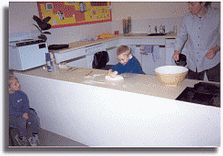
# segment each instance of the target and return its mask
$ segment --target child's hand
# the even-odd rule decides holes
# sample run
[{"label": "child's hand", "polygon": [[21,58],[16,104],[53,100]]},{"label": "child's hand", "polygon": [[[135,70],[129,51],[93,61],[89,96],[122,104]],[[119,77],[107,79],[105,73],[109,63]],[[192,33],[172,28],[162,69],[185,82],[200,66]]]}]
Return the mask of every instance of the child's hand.
[{"label": "child's hand", "polygon": [[111,76],[113,78],[117,76],[118,72],[116,71],[113,72],[110,68],[108,71],[108,74],[107,75]]},{"label": "child's hand", "polygon": [[24,113],[23,116],[26,120],[30,119],[28,117],[28,113]]}]

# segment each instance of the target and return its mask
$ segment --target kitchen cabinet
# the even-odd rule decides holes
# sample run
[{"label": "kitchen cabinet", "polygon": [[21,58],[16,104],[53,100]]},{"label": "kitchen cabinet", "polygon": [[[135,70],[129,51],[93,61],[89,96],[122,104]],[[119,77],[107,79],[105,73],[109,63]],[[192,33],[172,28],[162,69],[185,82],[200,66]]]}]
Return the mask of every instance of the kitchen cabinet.
[{"label": "kitchen cabinet", "polygon": [[[144,74],[150,75],[154,75],[154,76],[156,75],[154,71],[157,67],[164,66],[165,64],[166,59],[166,55],[165,46],[158,46],[156,47],[160,49],[157,52],[158,57],[155,61],[153,57],[153,55],[156,55],[154,54],[151,53],[147,54],[141,54],[141,62],[142,70],[146,73]],[[153,53],[155,53],[154,51]]]},{"label": "kitchen cabinet", "polygon": [[53,51],[55,56],[56,62],[57,63],[63,62],[69,60],[70,60],[81,57],[86,55],[86,50],[83,48],[79,48],[81,49],[74,49],[74,50],[72,49],[65,52],[57,51]]},{"label": "kitchen cabinet", "polygon": [[[146,74],[153,75],[155,75],[154,70],[155,68],[164,65],[174,64],[171,61],[173,50],[174,37],[169,36],[167,40],[167,37],[149,37],[145,35],[140,35],[136,36],[133,35],[129,36],[119,37],[115,36],[115,38],[96,41],[93,44],[93,41],[88,44],[86,43],[85,42],[83,47],[81,44],[83,43],[79,42],[78,41],[78,46],[79,44],[82,47],[78,48],[76,43],[72,43],[71,45],[75,45],[73,48],[73,50],[59,53],[55,53],[55,55],[57,63],[78,57],[81,57],[81,59],[77,59],[72,62],[69,63],[70,66],[84,67],[88,68],[92,68],[92,64],[94,56],[94,54],[100,51],[107,51],[109,56],[109,60],[108,65],[114,65],[118,63],[117,57],[116,54],[117,47],[120,45],[127,45],[131,48],[132,52],[133,55],[137,58],[141,65],[143,70]],[[144,55],[140,54],[140,53],[139,49],[141,45],[150,45],[159,46],[160,51],[159,52],[159,57],[161,57],[154,62],[153,57],[152,59],[152,54]]]},{"label": "kitchen cabinet", "polygon": [[94,54],[101,51],[105,51],[106,50],[105,48],[105,44],[103,43],[99,43],[101,44],[97,44],[95,45],[89,46],[85,48],[86,52],[86,56],[87,68],[92,68],[92,64],[94,59]]},{"label": "kitchen cabinet", "polygon": [[88,62],[90,61],[88,61],[90,58],[84,55],[85,56],[78,57],[74,59],[73,59],[66,64],[69,66],[80,67],[85,68],[89,68]]},{"label": "kitchen cabinet", "polygon": [[105,51],[105,44],[103,43],[99,44],[98,44],[86,47],[85,50],[86,48],[86,55],[94,55],[96,53],[101,51]]},{"label": "kitchen cabinet", "polygon": [[112,40],[104,43],[106,47],[106,50],[109,56],[109,62],[106,64],[110,65],[114,65],[118,63],[118,60],[116,54],[117,49],[119,45],[120,39],[114,39],[116,40]]},{"label": "kitchen cabinet", "polygon": [[166,39],[166,65],[175,65],[175,63],[173,59],[172,58],[174,54],[175,39],[173,38],[169,39]]},{"label": "kitchen cabinet", "polygon": [[[165,65],[166,61],[166,54],[165,43],[165,39],[148,39],[144,38],[142,39],[128,39],[127,42],[130,45],[127,45],[131,48],[132,52],[132,53],[137,59],[141,65],[142,69],[146,75],[156,75],[154,71],[157,67]],[[139,53],[141,52],[140,49],[142,45],[150,45],[155,47],[158,48],[156,55],[159,57],[154,61],[153,55],[152,53],[144,54]],[[134,44],[135,43],[137,44]]]},{"label": "kitchen cabinet", "polygon": [[120,39],[119,40],[119,45],[134,45],[141,44],[142,40],[145,40],[141,38],[122,38]]},{"label": "kitchen cabinet", "polygon": [[[72,54],[76,54],[77,52],[77,55],[79,51],[81,51],[81,55],[83,56],[76,58],[78,59],[74,59],[68,62],[70,63],[66,64],[69,66],[81,67],[86,68],[92,68],[92,63],[94,59],[94,54],[101,51],[106,51],[106,50],[105,46],[106,47],[104,43],[99,43],[101,44],[97,44],[89,46],[74,50],[73,52],[72,50]],[[58,58],[57,56],[56,60]]]},{"label": "kitchen cabinet", "polygon": [[163,38],[145,38],[141,39],[141,40],[140,44],[143,45],[165,45],[165,40],[167,39]]},{"label": "kitchen cabinet", "polygon": [[106,48],[110,48],[115,46],[119,47],[118,46],[120,42],[120,39],[117,38],[117,39],[112,40],[104,42],[104,44]]},{"label": "kitchen cabinet", "polygon": [[162,147],[190,146],[199,147],[216,147],[220,146],[220,122],[221,108],[203,105],[175,100],[186,87],[191,87],[201,81],[185,79],[180,85],[175,87],[163,85],[156,76],[138,74],[124,79],[124,82],[112,83],[105,80],[106,71],[94,69],[89,77],[85,77],[92,69],[82,68],[75,70],[59,69],[58,75],[45,71],[41,67],[22,72],[16,71],[13,73],[19,80],[23,90],[29,98],[31,107],[35,108],[41,120],[41,126],[42,128],[92,147],[155,147],[153,146]]},{"label": "kitchen cabinet", "polygon": [[109,56],[109,62],[106,64],[110,65],[114,65],[118,63],[118,61],[116,53],[118,46],[111,46],[113,47],[106,48],[106,50]]}]

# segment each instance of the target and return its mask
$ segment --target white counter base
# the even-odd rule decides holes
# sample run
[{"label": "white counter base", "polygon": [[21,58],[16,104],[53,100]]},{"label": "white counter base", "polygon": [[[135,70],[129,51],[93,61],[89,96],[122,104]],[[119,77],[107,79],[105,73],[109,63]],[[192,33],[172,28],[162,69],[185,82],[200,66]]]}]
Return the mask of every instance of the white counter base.
[{"label": "white counter base", "polygon": [[14,74],[17,76],[24,92],[29,96],[31,107],[35,108],[41,120],[41,126],[45,129],[66,137],[92,147],[174,147],[178,146],[183,147],[187,146],[211,147],[215,147],[220,146],[220,108],[207,106],[153,96],[108,88],[107,88],[72,82],[31,75],[15,72]]}]

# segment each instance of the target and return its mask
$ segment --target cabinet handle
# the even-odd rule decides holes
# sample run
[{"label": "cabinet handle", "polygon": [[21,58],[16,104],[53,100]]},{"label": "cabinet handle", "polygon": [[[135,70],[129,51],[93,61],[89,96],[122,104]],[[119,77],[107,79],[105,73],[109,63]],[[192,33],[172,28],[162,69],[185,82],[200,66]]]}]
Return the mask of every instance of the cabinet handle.
[{"label": "cabinet handle", "polygon": [[160,48],[165,48],[165,45],[159,45]]},{"label": "cabinet handle", "polygon": [[103,46],[103,44],[101,43],[98,43],[96,44],[91,45],[85,47],[87,48],[91,48],[94,47]]},{"label": "cabinet handle", "polygon": [[[165,45],[159,45],[160,48],[165,48]],[[141,45],[136,45],[136,47],[141,47]]]},{"label": "cabinet handle", "polygon": [[141,55],[149,55],[146,53],[140,52]]},{"label": "cabinet handle", "polygon": [[106,51],[116,48],[116,46],[113,47],[107,48],[106,47]]}]

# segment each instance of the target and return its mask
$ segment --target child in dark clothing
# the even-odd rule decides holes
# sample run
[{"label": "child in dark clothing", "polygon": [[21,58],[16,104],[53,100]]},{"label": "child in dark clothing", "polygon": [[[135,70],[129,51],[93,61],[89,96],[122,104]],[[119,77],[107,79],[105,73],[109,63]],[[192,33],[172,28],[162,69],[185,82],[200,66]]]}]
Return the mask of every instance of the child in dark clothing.
[{"label": "child in dark clothing", "polygon": [[117,74],[128,73],[145,74],[142,70],[140,65],[138,61],[131,53],[131,51],[129,47],[124,45],[122,45],[118,47],[117,52],[117,57],[119,61],[119,63],[118,64],[111,67],[112,68],[108,70],[108,75],[114,78]]},{"label": "child in dark clothing", "polygon": [[[9,123],[17,128],[20,132],[20,136],[18,136],[17,134],[16,139],[20,145],[25,146],[29,145],[36,146],[36,141],[38,140],[38,136],[37,135],[40,131],[40,122],[38,117],[36,113],[30,110],[29,101],[27,96],[24,92],[20,90],[20,85],[17,78],[15,76],[11,75],[9,75]],[[29,122],[31,122],[31,128],[33,135],[33,136],[27,139],[27,133],[26,124]]]}]

